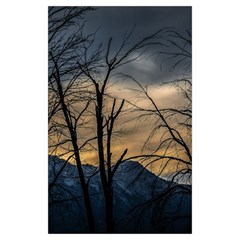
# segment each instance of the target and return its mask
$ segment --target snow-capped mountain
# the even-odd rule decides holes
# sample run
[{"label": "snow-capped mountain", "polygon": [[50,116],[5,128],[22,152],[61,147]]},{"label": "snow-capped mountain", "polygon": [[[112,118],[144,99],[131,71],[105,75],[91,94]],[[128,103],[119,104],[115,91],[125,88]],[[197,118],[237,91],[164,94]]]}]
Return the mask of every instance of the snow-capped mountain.
[{"label": "snow-capped mountain", "polygon": [[[128,161],[121,164],[115,173],[113,181],[113,189],[114,219],[116,232],[123,233],[143,232],[146,233],[167,232],[174,233],[178,232],[187,233],[191,233],[191,190],[190,186],[185,186],[163,180],[144,168],[140,163],[132,161]],[[83,198],[83,194],[81,189],[76,166],[70,164],[56,157],[49,157],[49,197],[49,233],[76,233],[87,232],[87,223]],[[83,169],[86,177],[86,181],[89,181],[89,188],[96,226],[98,232],[105,232],[104,199],[100,178],[96,167],[89,165],[83,165]]]}]

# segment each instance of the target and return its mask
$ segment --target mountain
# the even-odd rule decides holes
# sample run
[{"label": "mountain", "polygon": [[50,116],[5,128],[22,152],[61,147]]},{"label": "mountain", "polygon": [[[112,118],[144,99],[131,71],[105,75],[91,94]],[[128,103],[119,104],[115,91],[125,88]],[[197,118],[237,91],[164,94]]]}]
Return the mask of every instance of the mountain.
[{"label": "mountain", "polygon": [[[115,173],[113,181],[113,191],[114,219],[116,232],[123,233],[191,233],[191,187],[169,182],[158,177],[143,167],[140,163],[133,161],[126,161],[120,165]],[[87,232],[87,223],[85,209],[83,201],[83,194],[81,189],[76,166],[68,163],[52,155],[49,159],[48,169],[49,175],[49,209],[49,233],[82,233]],[[89,181],[89,188],[96,226],[98,233],[105,233],[104,199],[98,169],[91,165],[83,165],[83,170],[86,177],[86,181]]]}]

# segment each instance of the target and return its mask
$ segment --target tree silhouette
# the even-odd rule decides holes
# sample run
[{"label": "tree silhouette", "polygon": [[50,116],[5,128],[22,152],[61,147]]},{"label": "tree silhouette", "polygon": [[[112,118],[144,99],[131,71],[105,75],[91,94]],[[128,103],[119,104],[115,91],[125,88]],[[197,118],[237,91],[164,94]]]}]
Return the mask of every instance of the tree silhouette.
[{"label": "tree silhouette", "polygon": [[[176,71],[179,76],[179,70],[185,72],[180,72],[181,78],[160,84],[159,89],[159,94],[161,94],[161,88],[166,87],[176,89],[177,93],[184,99],[179,106],[166,108],[159,107],[158,101],[151,96],[151,92],[148,91],[148,86],[144,86],[132,76],[127,75],[123,75],[123,77],[130,79],[137,84],[137,91],[141,93],[141,97],[149,103],[149,107],[145,108],[138,104],[128,103],[133,106],[133,112],[138,112],[137,119],[145,118],[148,121],[154,120],[152,125],[153,127],[144,144],[143,149],[152,144],[152,138],[158,139],[158,143],[155,148],[149,156],[141,161],[148,161],[145,167],[157,162],[161,162],[161,170],[159,173],[160,177],[166,169],[171,169],[171,173],[167,177],[169,184],[165,191],[161,192],[148,201],[137,209],[136,214],[146,211],[149,207],[154,206],[155,211],[152,212],[152,217],[162,231],[165,231],[167,224],[172,221],[176,221],[183,217],[188,218],[192,216],[187,216],[177,215],[176,211],[171,217],[163,216],[165,207],[175,195],[191,195],[191,187],[188,185],[191,184],[192,168],[192,154],[191,147],[192,125],[192,89],[191,66],[192,57],[191,52],[191,47],[192,41],[190,32],[180,33],[174,30],[170,30],[166,37],[166,44],[161,45],[162,49],[156,52],[158,58],[162,58],[161,66],[162,68],[167,61],[171,61],[172,66],[168,69],[171,71]],[[176,182],[181,184],[176,184]]]},{"label": "tree silhouette", "polygon": [[[191,79],[185,77],[172,82],[166,83],[177,88],[184,96],[186,105],[178,108],[160,108],[146,88],[137,79],[126,74],[124,67],[144,56],[145,52],[153,47],[154,55],[158,56],[167,56],[162,63],[162,68],[167,60],[172,62],[171,72],[181,65],[186,66],[186,72],[189,68],[190,51],[186,48],[191,42],[181,34],[169,28],[161,29],[146,37],[134,43],[130,40],[134,32],[134,28],[125,36],[117,49],[113,48],[113,37],[104,43],[99,43],[96,36],[96,32],[84,35],[84,14],[95,9],[84,7],[49,7],[49,75],[48,79],[49,89],[49,151],[51,156],[56,154],[60,157],[65,157],[66,161],[55,175],[54,179],[49,185],[49,193],[57,184],[57,180],[70,160],[74,159],[78,172],[78,176],[83,194],[89,232],[96,232],[96,226],[89,187],[92,177],[99,173],[104,199],[104,205],[106,228],[106,232],[111,233],[116,231],[113,211],[114,207],[113,201],[114,177],[120,165],[129,160],[148,161],[147,166],[158,161],[165,163],[160,174],[174,161],[176,168],[172,175],[165,193],[161,193],[146,203],[145,207],[153,203],[157,206],[163,206],[173,193],[179,194],[176,183],[182,180],[190,179],[192,159],[190,142],[186,135],[191,136]],[[159,119],[149,136],[143,144],[143,149],[150,144],[153,136],[159,135],[159,144],[151,153],[134,155],[126,148],[119,154],[112,146],[117,132],[121,132],[117,123],[123,113],[133,113],[137,113],[139,119],[147,115]],[[107,90],[115,75],[130,79],[137,85],[138,90],[151,105],[151,110],[110,94]],[[83,169],[81,155],[83,151],[97,152],[97,170],[91,176],[87,176]],[[76,196],[68,192],[68,198],[62,201],[77,200]],[[165,49],[174,44],[175,51],[169,51]],[[168,150],[175,147],[178,154],[173,154]],[[191,192],[190,188],[181,186],[181,190]],[[178,119],[173,126],[171,118]],[[91,129],[91,134],[86,134],[86,129]],[[189,44],[180,45],[180,40]],[[58,186],[59,191],[65,191],[62,187]],[[160,50],[155,51],[157,45]],[[165,149],[163,153],[159,150]],[[160,133],[159,129],[164,129]]]},{"label": "tree silhouette", "polygon": [[[49,7],[49,43],[49,112],[50,130],[49,135],[53,134],[64,135],[65,137],[63,140],[53,145],[50,144],[50,148],[55,149],[68,142],[71,143],[71,149],[70,151],[76,162],[81,186],[83,192],[84,200],[87,216],[89,231],[94,233],[95,229],[94,219],[88,187],[86,183],[79,152],[81,148],[79,145],[78,136],[78,131],[77,131],[80,118],[84,115],[91,101],[91,98],[85,94],[79,98],[76,94],[79,84],[84,85],[84,80],[80,84],[78,80],[82,73],[79,69],[76,62],[76,58],[83,45],[90,40],[90,36],[84,37],[82,32],[84,24],[80,25],[78,30],[66,36],[66,31],[71,31],[71,28],[77,19],[82,19],[85,12],[91,10],[91,8],[77,8],[59,7],[57,8]],[[81,109],[76,109],[75,106],[83,97],[86,105]],[[63,119],[59,122],[57,122],[52,118],[59,111]],[[50,184],[49,189],[51,189],[60,173],[63,169],[65,164],[54,181]],[[83,92],[88,90],[86,86],[81,88]],[[63,131],[67,128],[67,132]]]},{"label": "tree silhouette", "polygon": [[[105,208],[107,232],[114,232],[113,209],[113,177],[119,165],[128,159],[123,160],[128,151],[127,147],[123,152],[122,155],[118,157],[118,160],[114,163],[114,167],[112,167],[112,157],[113,153],[111,149],[111,142],[115,123],[123,108],[124,104],[124,98],[117,109],[116,105],[117,99],[113,97],[113,102],[110,110],[108,116],[103,114],[104,107],[104,103],[108,101],[109,97],[106,93],[106,89],[111,79],[112,75],[118,73],[119,75],[118,69],[127,64],[136,60],[140,56],[142,55],[146,48],[158,44],[162,44],[159,41],[161,34],[168,30],[164,29],[161,29],[151,35],[146,37],[129,47],[127,47],[129,38],[132,36],[133,30],[124,38],[119,48],[115,54],[111,54],[111,48],[112,38],[109,39],[106,50],[101,52],[100,46],[98,52],[102,54],[102,59],[100,60],[98,65],[94,63],[93,65],[89,64],[88,55],[89,48],[85,49],[84,57],[79,63],[79,67],[94,85],[95,87],[95,113],[97,129],[97,141],[98,149],[99,167],[101,179],[105,200]],[[107,139],[103,139],[105,135]],[[93,73],[90,72],[94,69]]]}]

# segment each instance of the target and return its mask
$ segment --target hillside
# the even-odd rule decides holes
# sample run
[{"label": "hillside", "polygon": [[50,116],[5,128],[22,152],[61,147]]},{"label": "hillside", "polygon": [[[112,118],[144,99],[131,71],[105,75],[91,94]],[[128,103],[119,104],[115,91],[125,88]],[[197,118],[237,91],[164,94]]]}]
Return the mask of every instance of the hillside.
[{"label": "hillside", "polygon": [[[187,233],[191,232],[191,202],[190,187],[168,182],[158,177],[143,167],[140,163],[132,161],[128,161],[119,166],[115,174],[113,183],[114,213],[116,232],[122,233],[145,232],[161,232],[178,232]],[[49,233],[74,233],[87,232],[87,224],[82,192],[80,186],[76,166],[67,163],[57,178],[49,193]],[[82,166],[88,181],[89,179],[89,187],[96,225],[98,232],[105,232],[104,201],[99,174],[96,167],[89,165]],[[65,161],[55,157],[49,157],[49,184],[51,184],[62,167]]]}]

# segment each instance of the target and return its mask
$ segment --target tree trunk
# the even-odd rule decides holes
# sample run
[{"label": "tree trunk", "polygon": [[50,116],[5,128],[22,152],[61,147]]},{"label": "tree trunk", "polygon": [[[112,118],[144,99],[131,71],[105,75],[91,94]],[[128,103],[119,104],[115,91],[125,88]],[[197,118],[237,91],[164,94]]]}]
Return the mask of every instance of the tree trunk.
[{"label": "tree trunk", "polygon": [[103,139],[103,121],[102,112],[103,96],[101,92],[99,90],[96,86],[97,100],[96,112],[97,130],[98,146],[99,164],[100,170],[100,174],[103,190],[105,202],[105,210],[106,224],[106,228],[108,233],[112,233],[114,232],[113,211],[113,204],[112,185],[112,181],[108,181],[111,179],[107,179],[107,177],[105,169],[104,152]]},{"label": "tree trunk", "polygon": [[113,198],[112,183],[108,183],[108,190],[106,195],[107,195],[105,202],[106,204],[106,221],[107,231],[108,233],[112,233],[114,232],[114,228],[113,213]]},{"label": "tree trunk", "polygon": [[80,182],[82,188],[84,200],[88,222],[89,232],[95,232],[95,226],[93,214],[90,197],[88,187],[85,181],[84,175],[81,163],[77,142],[77,137],[72,124],[69,118],[67,106],[66,106],[63,93],[62,86],[59,79],[57,79],[57,82],[58,90],[60,98],[62,110],[64,114],[65,120],[67,124],[71,139],[74,151],[75,158],[77,166]]},{"label": "tree trunk", "polygon": [[80,157],[77,148],[77,154],[75,154],[76,161],[77,165],[78,173],[79,174],[80,182],[82,189],[84,197],[84,201],[87,215],[88,222],[89,232],[95,232],[95,226],[93,214],[91,203],[90,195],[89,192],[88,187],[85,181],[84,176],[83,170],[81,164]]}]

